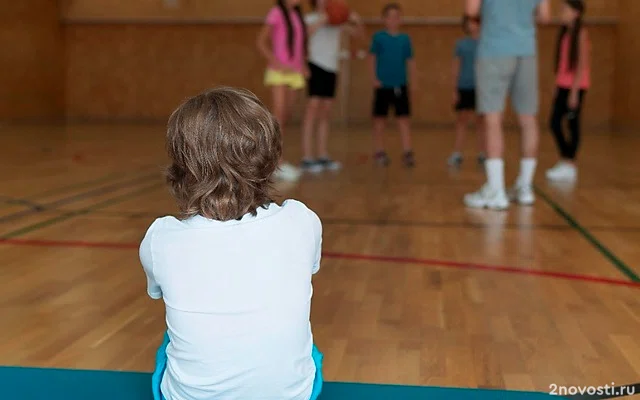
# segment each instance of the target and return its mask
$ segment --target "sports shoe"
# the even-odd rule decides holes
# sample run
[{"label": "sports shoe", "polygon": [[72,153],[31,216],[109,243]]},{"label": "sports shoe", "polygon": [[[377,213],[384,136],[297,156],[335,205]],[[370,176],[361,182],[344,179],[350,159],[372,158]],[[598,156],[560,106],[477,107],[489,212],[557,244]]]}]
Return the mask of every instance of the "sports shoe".
[{"label": "sports shoe", "polygon": [[276,170],[274,174],[275,179],[284,181],[293,182],[297,181],[301,177],[301,172],[299,169],[288,163],[282,163]]},{"label": "sports shoe", "polygon": [[381,152],[377,152],[374,156],[374,160],[377,165],[382,166],[387,166],[390,164],[390,160],[388,156],[385,151],[379,151]]},{"label": "sports shoe", "polygon": [[508,196],[511,201],[526,206],[531,205],[535,203],[535,195],[531,186],[527,186],[516,184],[508,191]]},{"label": "sports shoe", "polygon": [[554,167],[546,171],[546,176],[548,180],[555,181],[572,181],[576,180],[577,176],[577,168],[573,164],[561,161],[557,163]]},{"label": "sports shoe", "polygon": [[317,161],[307,159],[303,159],[300,164],[300,169],[305,172],[313,173],[314,174],[319,173],[323,171],[323,166]]},{"label": "sports shoe", "polygon": [[343,165],[339,162],[331,159],[327,157],[320,157],[316,162],[320,167],[322,170],[331,171],[337,171],[341,169]]},{"label": "sports shoe", "polygon": [[452,167],[459,167],[462,165],[463,161],[463,157],[460,153],[456,152],[455,152],[447,159],[447,164]]},{"label": "sports shoe", "polygon": [[486,154],[482,152],[478,154],[477,159],[477,163],[481,166],[483,166],[485,163],[487,159]]},{"label": "sports shoe", "polygon": [[467,207],[474,208],[487,208],[493,210],[506,210],[509,206],[509,200],[504,192],[497,191],[493,189],[487,184],[484,184],[481,189],[476,192],[465,195],[464,199],[464,203]]},{"label": "sports shoe", "polygon": [[415,157],[413,151],[408,151],[404,153],[403,158],[404,165],[408,168],[411,168],[415,166]]}]

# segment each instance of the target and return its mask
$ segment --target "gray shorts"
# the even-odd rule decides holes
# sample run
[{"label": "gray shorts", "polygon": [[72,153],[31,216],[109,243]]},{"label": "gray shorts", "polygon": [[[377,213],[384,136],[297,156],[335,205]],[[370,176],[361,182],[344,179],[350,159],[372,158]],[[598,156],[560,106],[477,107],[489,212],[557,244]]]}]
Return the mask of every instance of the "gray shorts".
[{"label": "gray shorts", "polygon": [[539,103],[538,92],[538,62],[536,56],[526,57],[482,58],[478,58],[476,67],[478,112],[482,114],[504,111],[507,95],[509,95],[515,112],[521,115],[537,115]]}]

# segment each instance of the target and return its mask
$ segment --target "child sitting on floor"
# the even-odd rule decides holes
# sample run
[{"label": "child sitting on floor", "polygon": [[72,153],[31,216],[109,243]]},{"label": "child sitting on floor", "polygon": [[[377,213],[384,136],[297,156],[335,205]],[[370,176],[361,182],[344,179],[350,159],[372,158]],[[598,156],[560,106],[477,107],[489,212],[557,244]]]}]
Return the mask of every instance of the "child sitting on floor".
[{"label": "child sitting on floor", "polygon": [[154,399],[227,400],[233,399],[306,400],[317,398],[322,387],[321,354],[314,345],[309,317],[312,292],[312,275],[319,271],[321,252],[322,227],[318,216],[301,202],[289,199],[278,205],[269,195],[269,186],[282,152],[279,124],[251,92],[230,88],[217,88],[187,100],[170,117],[167,135],[167,147],[171,163],[167,175],[168,184],[182,214],[180,218],[165,217],[155,220],[148,230],[140,246],[140,259],[147,277],[148,296],[163,300],[166,306],[167,331],[164,342],[158,351],[153,383]]}]

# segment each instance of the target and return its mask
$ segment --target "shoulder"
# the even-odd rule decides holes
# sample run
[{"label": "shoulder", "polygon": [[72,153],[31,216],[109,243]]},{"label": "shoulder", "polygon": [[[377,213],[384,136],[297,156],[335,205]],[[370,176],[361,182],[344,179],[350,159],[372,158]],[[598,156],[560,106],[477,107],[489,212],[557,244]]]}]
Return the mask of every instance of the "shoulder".
[{"label": "shoulder", "polygon": [[373,38],[374,41],[379,40],[385,37],[386,33],[386,32],[381,30],[374,33]]},{"label": "shoulder", "polygon": [[297,216],[303,216],[304,220],[310,222],[314,227],[321,226],[321,221],[317,214],[306,205],[302,202],[294,199],[288,199],[283,202],[282,209]]},{"label": "shoulder", "polygon": [[153,221],[147,230],[145,234],[145,239],[152,239],[160,234],[172,231],[184,229],[184,223],[175,217],[171,216],[166,216],[157,218]]}]

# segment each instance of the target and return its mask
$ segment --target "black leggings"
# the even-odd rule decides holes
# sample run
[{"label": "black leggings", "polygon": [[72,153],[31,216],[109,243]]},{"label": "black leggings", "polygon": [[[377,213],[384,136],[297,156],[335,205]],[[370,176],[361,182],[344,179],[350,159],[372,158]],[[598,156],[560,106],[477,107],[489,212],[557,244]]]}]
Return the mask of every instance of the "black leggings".
[{"label": "black leggings", "polygon": [[[580,143],[580,119],[583,102],[586,91],[580,89],[579,96],[579,102],[576,109],[570,110],[568,106],[568,101],[570,93],[570,89],[560,88],[558,87],[556,93],[550,122],[550,126],[555,138],[558,148],[560,154],[563,159],[574,160]],[[570,137],[566,138],[563,127],[563,119],[567,118]]]}]

